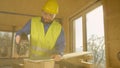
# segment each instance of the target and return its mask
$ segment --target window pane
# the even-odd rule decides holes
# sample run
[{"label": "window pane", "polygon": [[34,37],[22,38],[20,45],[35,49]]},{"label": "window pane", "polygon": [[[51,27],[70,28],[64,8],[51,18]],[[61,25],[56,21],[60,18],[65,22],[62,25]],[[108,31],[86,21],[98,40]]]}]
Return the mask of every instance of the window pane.
[{"label": "window pane", "polygon": [[83,47],[82,34],[82,17],[81,17],[75,20],[75,52],[78,52],[83,51]]},{"label": "window pane", "polygon": [[95,68],[105,68],[105,50],[104,35],[104,30],[103,15],[103,7],[101,6],[88,13],[86,17],[87,17],[87,50],[93,52],[94,56],[94,61],[93,61],[95,65]]},{"label": "window pane", "polygon": [[11,47],[12,49],[12,42],[11,44],[12,40],[12,32],[4,32],[0,31],[0,58],[10,58],[11,56],[11,51],[12,53]]}]

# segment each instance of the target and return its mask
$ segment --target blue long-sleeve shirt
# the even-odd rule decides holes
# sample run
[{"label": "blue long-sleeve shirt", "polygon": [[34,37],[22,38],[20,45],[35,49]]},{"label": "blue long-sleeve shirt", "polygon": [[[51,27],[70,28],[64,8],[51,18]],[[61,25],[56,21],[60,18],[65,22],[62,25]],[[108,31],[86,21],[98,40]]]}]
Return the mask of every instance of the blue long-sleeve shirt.
[{"label": "blue long-sleeve shirt", "polygon": [[[55,53],[62,55],[63,55],[64,50],[65,46],[65,40],[63,27],[61,31],[61,32],[57,40],[55,45],[54,52]],[[16,35],[21,35],[23,33],[28,34],[26,35],[30,34],[31,28],[31,21],[32,20],[28,21],[26,25],[20,30],[16,32]],[[45,24],[44,22],[44,27],[45,33],[46,33],[50,25],[49,23]]]}]

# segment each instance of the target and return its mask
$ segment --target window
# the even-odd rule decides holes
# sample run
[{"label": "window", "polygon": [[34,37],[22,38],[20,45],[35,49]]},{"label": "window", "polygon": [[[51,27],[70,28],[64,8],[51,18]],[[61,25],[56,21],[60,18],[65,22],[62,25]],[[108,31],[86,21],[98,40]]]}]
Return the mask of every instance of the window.
[{"label": "window", "polygon": [[12,49],[11,51],[12,47],[12,32],[4,32],[0,31],[0,58],[10,58],[11,57]]},{"label": "window", "polygon": [[74,24],[75,26],[75,52],[79,52],[83,51],[83,47],[82,38],[82,17],[81,17],[77,19],[76,19]]},{"label": "window", "polygon": [[[105,68],[106,64],[105,66],[105,47],[104,32],[104,27],[103,12],[103,6],[98,6],[98,7],[87,13],[86,12],[82,14],[80,14],[81,16],[77,19],[75,19],[73,23],[74,23],[73,26],[74,27],[73,30],[73,45],[75,45],[74,51],[77,52],[83,52],[81,51],[86,50],[93,53],[93,58],[95,59],[90,62],[94,63],[95,67],[96,68]],[[84,42],[85,44],[82,43]],[[84,50],[83,48],[84,46]]]}]

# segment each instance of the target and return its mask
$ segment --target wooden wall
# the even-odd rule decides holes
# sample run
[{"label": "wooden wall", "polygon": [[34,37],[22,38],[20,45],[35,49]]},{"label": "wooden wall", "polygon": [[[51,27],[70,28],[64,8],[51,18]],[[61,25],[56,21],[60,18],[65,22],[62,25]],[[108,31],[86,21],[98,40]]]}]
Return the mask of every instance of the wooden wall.
[{"label": "wooden wall", "polygon": [[[118,58],[117,53],[120,52],[120,0],[103,0],[104,15],[106,16],[104,16],[105,22],[105,40],[106,44],[105,42],[106,48],[106,56],[107,64],[107,68],[120,68],[120,60],[118,60]],[[120,59],[120,56],[119,57]]]}]

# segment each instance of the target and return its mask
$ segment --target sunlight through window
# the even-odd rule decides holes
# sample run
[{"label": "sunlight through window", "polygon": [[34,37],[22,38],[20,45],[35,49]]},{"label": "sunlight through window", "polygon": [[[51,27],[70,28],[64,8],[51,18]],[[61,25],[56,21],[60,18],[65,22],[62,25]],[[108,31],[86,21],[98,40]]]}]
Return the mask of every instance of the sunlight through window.
[{"label": "sunlight through window", "polygon": [[87,18],[86,22],[87,20],[87,50],[93,53],[94,55],[94,59],[93,63],[95,64],[95,68],[105,68],[105,50],[104,35],[104,28],[103,13],[103,8],[104,7],[100,6],[99,7],[90,12],[86,15],[86,20]]},{"label": "sunlight through window", "polygon": [[83,51],[83,45],[82,41],[83,43],[82,38],[82,17],[81,17],[75,20],[75,52],[79,52]]}]

